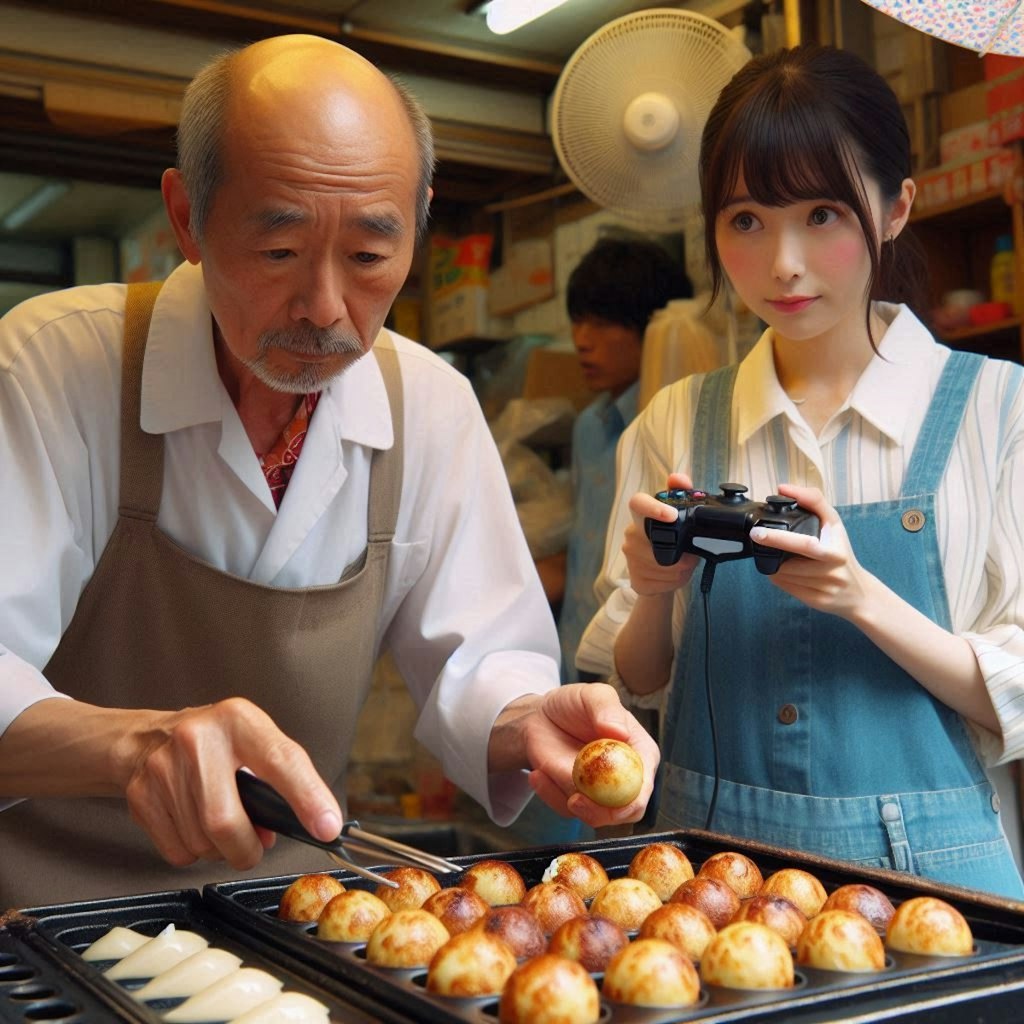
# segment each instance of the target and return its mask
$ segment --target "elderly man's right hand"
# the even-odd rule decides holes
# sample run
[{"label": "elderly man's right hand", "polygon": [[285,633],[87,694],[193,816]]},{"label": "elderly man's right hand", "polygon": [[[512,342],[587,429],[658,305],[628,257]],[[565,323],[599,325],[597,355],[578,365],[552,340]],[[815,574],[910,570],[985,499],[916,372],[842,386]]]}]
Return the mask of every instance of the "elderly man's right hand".
[{"label": "elderly man's right hand", "polygon": [[[28,708],[12,723],[0,742],[0,794],[26,797],[124,795],[134,820],[145,830],[161,855],[174,866],[184,866],[201,859],[223,860],[239,871],[255,867],[274,835],[252,825],[241,804],[233,774],[244,765],[279,791],[311,833],[327,842],[337,837],[343,823],[338,803],[301,746],[280,731],[268,715],[248,700],[234,697],[209,705],[177,711],[109,709],[61,699],[42,700]],[[41,749],[53,753],[42,765]]]}]

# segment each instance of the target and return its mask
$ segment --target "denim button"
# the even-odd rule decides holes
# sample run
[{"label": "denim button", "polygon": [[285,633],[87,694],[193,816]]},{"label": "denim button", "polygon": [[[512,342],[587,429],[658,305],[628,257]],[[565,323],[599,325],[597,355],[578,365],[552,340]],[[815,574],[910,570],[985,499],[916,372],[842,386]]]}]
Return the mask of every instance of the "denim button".
[{"label": "denim button", "polygon": [[777,716],[779,721],[785,725],[790,725],[796,722],[799,717],[799,712],[795,705],[788,703],[782,706],[779,711]]},{"label": "denim button", "polygon": [[991,798],[991,806],[993,811],[997,813],[999,812],[1001,804],[1000,803],[1000,798],[997,792],[993,792]]},{"label": "denim button", "polygon": [[881,809],[881,815],[884,821],[889,822],[893,822],[899,820],[900,816],[900,808],[896,803],[888,802],[883,805]]},{"label": "denim button", "polygon": [[926,520],[925,514],[920,510],[914,508],[903,513],[901,517],[901,522],[904,528],[909,532],[916,533],[924,528]]}]

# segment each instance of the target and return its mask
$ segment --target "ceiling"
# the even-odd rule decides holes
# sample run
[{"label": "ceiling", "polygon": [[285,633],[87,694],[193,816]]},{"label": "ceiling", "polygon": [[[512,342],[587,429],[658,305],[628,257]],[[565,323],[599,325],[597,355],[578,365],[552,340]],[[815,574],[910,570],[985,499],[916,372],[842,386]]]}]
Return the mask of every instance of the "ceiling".
[{"label": "ceiling", "polygon": [[[454,82],[483,83],[549,96],[564,63],[588,36],[614,18],[653,7],[683,7],[735,23],[747,0],[690,0],[686,3],[643,0],[567,0],[563,7],[506,36],[493,35],[486,26],[481,3],[474,0],[155,0],[32,0],[19,6],[55,11],[111,24],[166,29],[199,37],[237,42],[292,31],[307,31],[338,38],[390,70],[439,76]],[[136,139],[78,141],[38,125],[23,126],[39,116],[25,103],[11,98],[0,104],[0,245],[14,241],[56,244],[77,236],[118,237],[160,208],[159,171],[173,159],[173,132],[140,133]],[[562,181],[554,159],[547,177],[477,166],[471,161],[443,161],[435,187],[438,202],[483,203]],[[66,183],[70,187],[47,207],[14,230],[2,226],[4,215],[49,179]]]}]

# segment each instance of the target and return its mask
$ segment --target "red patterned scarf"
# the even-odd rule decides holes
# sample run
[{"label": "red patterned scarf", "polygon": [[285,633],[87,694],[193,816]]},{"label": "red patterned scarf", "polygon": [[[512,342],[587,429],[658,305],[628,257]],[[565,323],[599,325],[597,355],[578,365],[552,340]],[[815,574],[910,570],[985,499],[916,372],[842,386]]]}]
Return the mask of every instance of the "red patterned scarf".
[{"label": "red patterned scarf", "polygon": [[299,458],[311,418],[320,398],[321,392],[305,395],[300,403],[293,419],[286,427],[272,449],[259,459],[276,506],[279,509],[289,481]]}]

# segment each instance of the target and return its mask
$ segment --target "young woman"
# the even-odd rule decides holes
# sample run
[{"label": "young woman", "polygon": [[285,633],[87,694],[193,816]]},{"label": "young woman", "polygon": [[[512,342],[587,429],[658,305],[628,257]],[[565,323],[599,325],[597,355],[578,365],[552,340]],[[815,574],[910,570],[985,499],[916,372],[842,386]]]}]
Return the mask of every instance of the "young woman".
[{"label": "young woman", "polygon": [[[703,827],[713,799],[715,830],[1019,897],[1024,895],[985,766],[1024,754],[1024,388],[1021,366],[950,351],[936,342],[907,306],[883,302],[907,297],[906,224],[915,195],[907,129],[898,101],[883,79],[859,58],[834,48],[804,46],[752,60],[724,89],[705,127],[700,160],[709,263],[716,291],[727,280],[769,328],[741,365],[682,380],[657,395],[619,449],[620,516],[612,524],[604,577],[618,588],[591,626],[587,639],[614,636],[614,665],[621,684],[640,696],[669,686],[662,746],[664,774],[659,811],[663,827]],[[765,530],[755,541],[796,555],[769,577],[747,559],[720,564],[709,596],[710,632],[706,635],[699,588],[702,560],[686,554],[673,567],[657,565],[644,531],[643,517],[672,520],[676,513],[651,495],[669,485],[716,490],[724,480],[746,484],[754,501],[778,492],[795,499],[820,519],[820,538]],[[705,680],[710,681],[719,762],[717,770]]]}]

